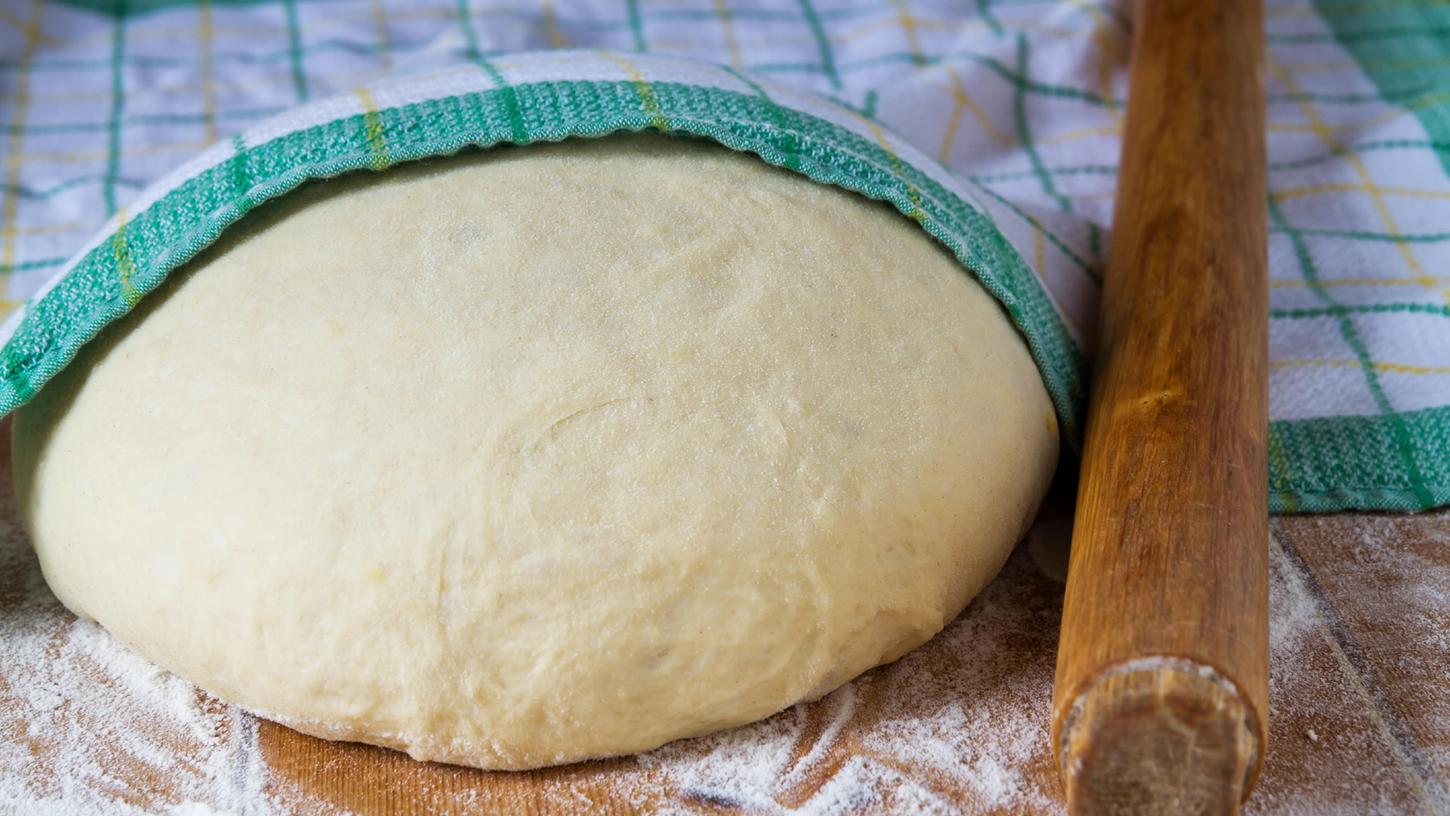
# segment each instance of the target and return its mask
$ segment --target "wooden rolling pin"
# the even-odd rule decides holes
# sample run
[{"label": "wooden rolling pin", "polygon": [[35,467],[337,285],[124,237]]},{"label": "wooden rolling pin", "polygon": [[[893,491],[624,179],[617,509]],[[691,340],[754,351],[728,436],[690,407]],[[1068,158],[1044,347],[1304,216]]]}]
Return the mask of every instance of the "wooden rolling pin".
[{"label": "wooden rolling pin", "polygon": [[1267,730],[1267,329],[1265,131],[1260,0],[1140,0],[1136,20],[1123,150],[1101,313],[1101,331],[1079,488],[1054,695],[1054,746],[1071,813],[1233,813],[1251,788],[1263,763]]}]

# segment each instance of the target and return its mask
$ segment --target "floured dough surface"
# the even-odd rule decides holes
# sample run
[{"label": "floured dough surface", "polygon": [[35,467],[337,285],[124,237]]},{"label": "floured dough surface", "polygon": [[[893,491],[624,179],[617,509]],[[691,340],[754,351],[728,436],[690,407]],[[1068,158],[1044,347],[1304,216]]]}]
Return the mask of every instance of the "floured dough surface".
[{"label": "floured dough surface", "polygon": [[262,208],[91,346],[16,417],[15,464],[21,508],[49,582],[60,599],[158,663],[220,696],[314,734],[390,745],[424,758],[495,768],[524,768],[637,750],[750,721],[827,690],[930,639],[991,578],[1025,528],[1055,465],[1057,442],[1049,401],[1024,344],[994,301],[920,228],[888,208],[712,145],[648,135],[500,150],[323,182]]}]

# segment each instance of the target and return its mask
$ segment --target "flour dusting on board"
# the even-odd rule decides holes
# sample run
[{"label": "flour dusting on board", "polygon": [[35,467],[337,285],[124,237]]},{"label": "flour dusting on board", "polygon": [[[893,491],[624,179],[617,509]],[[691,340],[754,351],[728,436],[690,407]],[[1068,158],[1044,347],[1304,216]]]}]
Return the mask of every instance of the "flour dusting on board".
[{"label": "flour dusting on board", "polygon": [[[1021,593],[1023,582],[1043,580],[1020,550],[996,580],[931,645],[860,679],[811,706],[799,706],[761,723],[700,739],[679,742],[640,757],[640,764],[654,772],[636,787],[641,802],[671,802],[678,813],[698,812],[702,806],[738,809],[750,813],[840,814],[862,812],[958,813],[965,807],[975,812],[1056,810],[1057,795],[1051,774],[1042,772],[1048,762],[1048,728],[1052,670],[1059,607],[1047,592]],[[873,728],[847,728],[857,713],[869,713]]]},{"label": "flour dusting on board", "polygon": [[[9,508],[8,484],[0,523],[0,813],[33,816],[137,816],[159,812],[172,816],[296,813],[307,803],[268,783],[256,744],[256,721],[137,656],[94,623],[75,619],[52,596]],[[329,810],[315,805],[304,812],[322,814]]]},{"label": "flour dusting on board", "polygon": [[[1450,575],[1442,555],[1450,549],[1450,517],[1360,516],[1351,526],[1333,517],[1296,519],[1295,535],[1277,534],[1271,546],[1270,692],[1271,746],[1262,782],[1245,808],[1245,814],[1340,814],[1450,812],[1444,780],[1450,779],[1450,752],[1433,738],[1450,722],[1450,695],[1443,680],[1450,654]],[[1417,733],[1406,717],[1416,717],[1430,727]]]},{"label": "flour dusting on board", "polygon": [[[940,639],[933,655],[913,654],[810,705],[797,706],[763,722],[647,753],[609,779],[618,800],[680,813],[723,808],[749,812],[846,813],[865,809],[923,813],[958,813],[964,801],[988,809],[1052,809],[1054,796],[1023,773],[1029,763],[1043,760],[1056,606],[1012,597],[1018,581],[996,581]],[[0,519],[0,659],[7,668],[0,677],[0,812],[61,816],[96,813],[202,816],[206,814],[340,814],[346,811],[288,789],[269,774],[258,750],[255,720],[138,657],[93,623],[75,620],[51,595],[11,511]],[[488,809],[475,790],[453,790],[447,812]],[[567,786],[554,786],[549,795],[561,811],[578,810],[583,804]],[[1007,566],[1007,574],[1033,581],[1036,571],[1020,556]],[[862,710],[871,709],[879,725],[867,730],[849,727]]]},{"label": "flour dusting on board", "polygon": [[[1047,735],[1059,607],[1055,579],[1021,547],[992,584],[934,642],[810,705],[800,705],[754,725],[670,745],[632,759],[560,769],[538,779],[540,795],[554,813],[593,812],[606,800],[617,809],[673,813],[834,814],[885,812],[933,814],[1062,812]],[[94,624],[73,619],[50,594],[15,519],[7,478],[0,474],[0,814],[214,816],[218,814],[340,816],[348,810],[271,774],[258,747],[257,721],[139,658]],[[1411,678],[1435,676],[1450,657],[1450,577],[1427,556],[1450,546],[1450,527],[1420,527],[1420,540],[1407,542],[1399,519],[1363,525],[1329,571],[1306,571],[1296,544],[1284,539],[1271,547],[1271,698],[1275,746],[1247,814],[1402,812],[1417,803],[1429,811],[1444,794],[1435,778],[1450,756],[1406,739],[1377,691],[1365,657],[1404,646],[1390,668]],[[501,799],[484,772],[405,762],[394,778],[425,794],[432,813],[502,812],[518,801]],[[1363,585],[1355,607],[1330,608],[1323,602],[1325,580]],[[339,753],[328,773],[347,774],[376,758],[363,750]],[[1450,711],[1450,697],[1424,685],[1421,708]]]}]

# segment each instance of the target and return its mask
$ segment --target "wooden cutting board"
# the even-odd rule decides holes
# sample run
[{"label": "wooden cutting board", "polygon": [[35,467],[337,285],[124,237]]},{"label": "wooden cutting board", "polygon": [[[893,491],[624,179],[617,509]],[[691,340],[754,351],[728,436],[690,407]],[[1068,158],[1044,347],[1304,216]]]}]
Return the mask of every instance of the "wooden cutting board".
[{"label": "wooden cutting board", "polygon": [[[416,762],[401,754],[361,745],[328,743],[248,716],[166,675],[145,676],[147,664],[118,647],[96,627],[78,623],[48,596],[17,526],[7,474],[0,483],[0,813],[93,812],[365,814],[732,812],[895,812],[1028,813],[1061,811],[1061,792],[1048,745],[1049,705],[1062,592],[1053,555],[1020,547],[999,577],[942,635],[896,664],[879,668],[817,703],[795,707],[761,724],[631,757],[526,773],[494,773]],[[1249,813],[1446,812],[1450,776],[1450,511],[1416,517],[1372,515],[1282,518],[1273,523],[1273,741],[1264,777],[1248,806]],[[148,682],[171,689],[157,704]],[[0,475],[9,473],[8,454],[0,459]]]}]

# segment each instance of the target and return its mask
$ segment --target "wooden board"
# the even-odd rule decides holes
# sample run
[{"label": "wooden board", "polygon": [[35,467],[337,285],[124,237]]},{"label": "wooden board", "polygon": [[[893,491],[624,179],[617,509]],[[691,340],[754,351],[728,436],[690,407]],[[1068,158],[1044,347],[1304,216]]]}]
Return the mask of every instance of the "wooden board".
[{"label": "wooden board", "polygon": [[[1450,806],[1443,798],[1450,773],[1450,659],[1445,633],[1450,631],[1450,512],[1418,517],[1354,516],[1284,518],[1274,521],[1276,590],[1288,581],[1300,582],[1312,607],[1311,632],[1294,652],[1301,666],[1274,666],[1274,736],[1262,785],[1249,805],[1250,813],[1321,813],[1331,806],[1359,812],[1432,813]],[[415,763],[396,753],[359,746],[335,746],[268,723],[259,731],[267,762],[278,774],[331,803],[361,813],[565,812],[573,794],[592,811],[637,812],[636,775],[652,773],[627,759],[525,774],[491,774]],[[995,588],[1040,614],[1042,632],[1016,631],[994,682],[969,689],[977,697],[1025,707],[1044,722],[1049,715],[1048,699],[1014,700],[1015,692],[1043,692],[1050,687],[1060,586],[1039,577],[1026,554],[1020,552]],[[785,808],[804,805],[861,746],[855,737],[881,726],[879,710],[864,705],[829,750],[830,760],[775,799]],[[1026,785],[1060,797],[1048,743],[1044,739],[1019,767]],[[700,812],[730,812],[732,803],[704,801],[662,779],[662,798]],[[975,808],[970,788],[952,789],[950,781],[922,771],[928,785],[941,786],[965,812],[1011,812],[1013,806]],[[953,658],[939,641],[924,647],[914,668],[950,674]],[[875,694],[890,694],[896,672],[889,666],[859,681]],[[924,718],[947,700],[923,699],[912,702]],[[805,708],[813,718],[826,702]]]},{"label": "wooden board", "polygon": [[[55,812],[95,812],[84,803],[113,803],[104,812],[226,812],[323,814],[626,813],[665,809],[680,812],[918,812],[933,804],[951,813],[1059,812],[1061,792],[1048,745],[1051,685],[1062,590],[1051,546],[1036,556],[1024,545],[993,584],[941,636],[894,665],[876,669],[824,700],[789,710],[761,724],[711,738],[674,744],[652,754],[527,773],[492,773],[421,763],[385,749],[321,741],[250,717],[195,691],[201,727],[176,727],[135,699],[135,690],[86,664],[86,654],[109,655],[104,634],[77,623],[53,601],[34,600],[38,575],[29,552],[14,549],[0,556],[0,638],[27,636],[43,644],[22,662],[0,662],[0,780],[0,812],[33,813],[38,800]],[[1283,518],[1272,523],[1273,655],[1271,690],[1273,738],[1263,781],[1248,805],[1250,813],[1445,812],[1450,767],[1450,511],[1416,517],[1371,515]],[[16,540],[8,479],[0,477],[0,527]],[[35,703],[40,687],[58,692],[48,709]],[[133,737],[144,732],[152,736],[148,751],[135,750]],[[19,788],[30,800],[5,799]],[[0,656],[17,652],[2,641]]]}]

